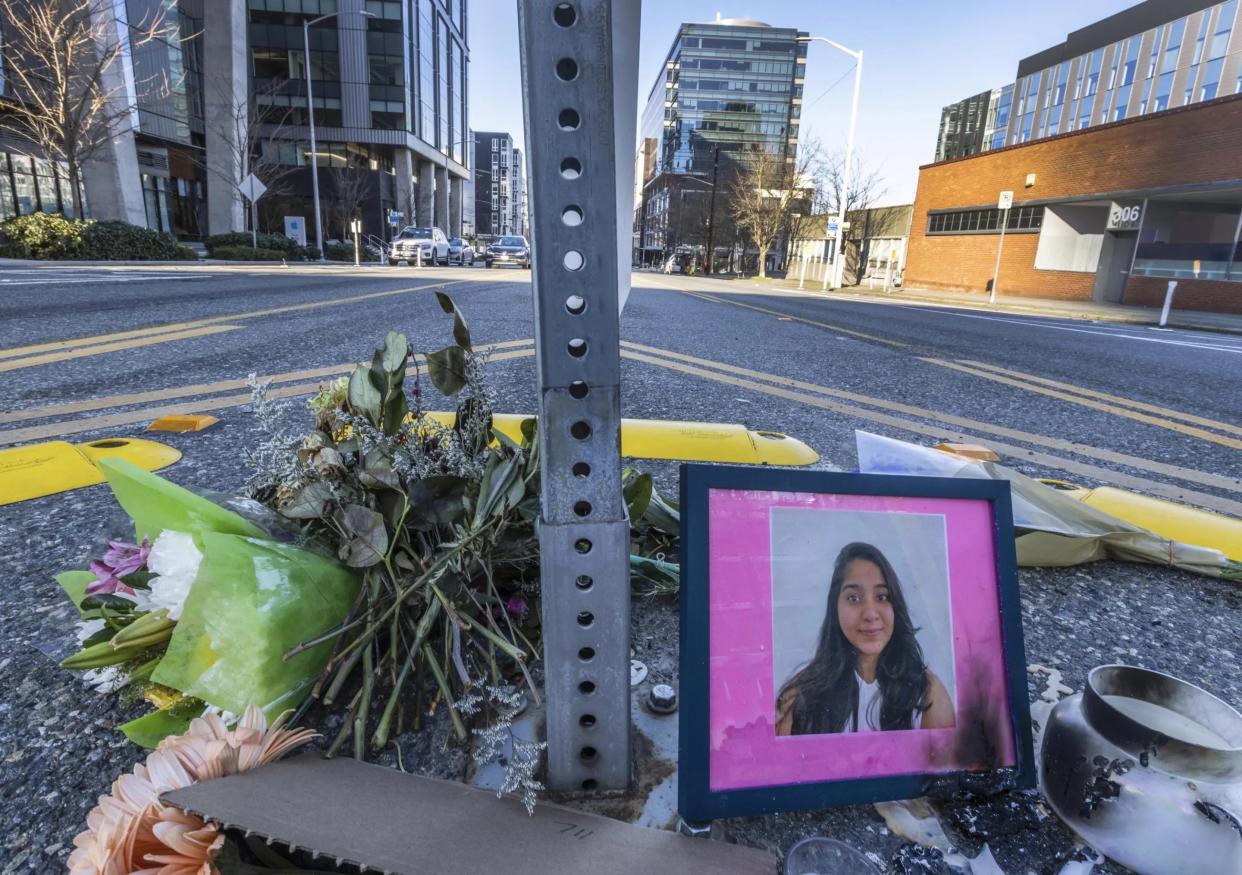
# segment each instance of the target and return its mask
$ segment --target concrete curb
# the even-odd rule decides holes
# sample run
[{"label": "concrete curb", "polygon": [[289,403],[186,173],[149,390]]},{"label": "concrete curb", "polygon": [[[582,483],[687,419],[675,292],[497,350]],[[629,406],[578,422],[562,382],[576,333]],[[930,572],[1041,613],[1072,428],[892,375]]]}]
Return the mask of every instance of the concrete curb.
[{"label": "concrete curb", "polygon": [[[828,292],[800,290],[781,286],[762,286],[779,291],[791,292],[828,299],[877,303],[901,302],[917,305],[993,313],[1008,313],[1047,318],[1059,318],[1093,322],[1104,322],[1155,327],[1158,321],[1159,311],[1154,309],[1147,313],[1133,313],[1104,310],[1062,309],[1054,304],[1050,306],[1014,304],[1009,302],[987,303],[899,293],[882,295],[835,291]],[[1226,334],[1242,335],[1242,317],[1237,317],[1237,325],[1200,322],[1182,312],[1173,311],[1166,327]]]}]

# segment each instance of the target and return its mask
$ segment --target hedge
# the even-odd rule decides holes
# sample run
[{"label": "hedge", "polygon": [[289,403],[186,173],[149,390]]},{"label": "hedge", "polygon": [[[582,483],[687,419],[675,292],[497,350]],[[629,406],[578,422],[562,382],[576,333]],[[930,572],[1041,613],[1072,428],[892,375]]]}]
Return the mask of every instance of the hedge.
[{"label": "hedge", "polygon": [[[287,260],[317,260],[318,252],[311,247],[302,247],[293,239],[280,234],[267,234],[259,233],[257,237],[257,246],[261,249],[280,251]],[[204,242],[210,256],[214,258],[226,258],[217,252],[223,248],[252,248],[254,239],[250,232],[233,232],[209,236]]]},{"label": "hedge", "polygon": [[11,219],[0,225],[0,256],[25,259],[54,260],[174,260],[186,257],[176,239],[171,235],[117,221],[99,221],[68,219],[59,214],[35,213]]},{"label": "hedge", "polygon": [[288,259],[287,252],[268,248],[260,248],[256,249],[247,244],[246,246],[217,246],[212,253],[212,257],[225,260],[246,261],[280,261]]},{"label": "hedge", "polygon": [[[332,261],[341,261],[354,262],[354,248],[352,244],[329,244],[326,251],[326,259]],[[377,262],[381,259],[375,251],[367,246],[360,246],[359,250],[360,260],[364,262]]]}]

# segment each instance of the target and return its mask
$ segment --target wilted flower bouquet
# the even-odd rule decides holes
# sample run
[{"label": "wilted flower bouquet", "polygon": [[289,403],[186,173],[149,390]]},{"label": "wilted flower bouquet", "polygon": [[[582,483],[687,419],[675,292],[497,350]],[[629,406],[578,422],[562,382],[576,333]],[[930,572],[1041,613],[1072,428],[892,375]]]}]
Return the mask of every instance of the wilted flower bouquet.
[{"label": "wilted flower bouquet", "polygon": [[[122,727],[132,739],[150,745],[184,727],[207,706],[236,713],[256,701],[269,718],[292,706],[295,725],[312,705],[345,712],[330,752],[350,741],[358,759],[437,709],[446,710],[461,740],[472,730],[495,742],[496,728],[511,719],[521,687],[537,702],[540,695],[530,667],[540,653],[538,539],[540,463],[534,418],[523,422],[520,442],[492,427],[492,395],[484,379],[484,356],[474,350],[466,321],[448,296],[437,294],[442,310],[452,318],[452,345],[416,356],[403,335],[391,331],[371,360],[313,398],[314,429],[302,435],[285,433],[263,387],[255,383],[256,412],[269,437],[257,449],[252,497],[295,529],[293,544],[274,536],[279,526],[254,521],[124,463],[103,463],[118,501],[135,522],[135,544],[114,543],[90,571],[64,573],[58,579],[82,612],[83,651],[65,661],[67,667],[92,670],[92,681],[110,686],[129,680],[170,699],[161,710]],[[668,592],[677,588],[677,566],[661,560],[676,549],[678,511],[654,491],[650,476],[627,470],[623,489],[633,524],[632,567],[640,590]],[[424,410],[423,374],[442,396],[458,399],[452,417]],[[524,778],[514,788],[526,796],[534,783],[531,762],[511,763]],[[523,749],[516,759],[538,757],[538,749]]]}]

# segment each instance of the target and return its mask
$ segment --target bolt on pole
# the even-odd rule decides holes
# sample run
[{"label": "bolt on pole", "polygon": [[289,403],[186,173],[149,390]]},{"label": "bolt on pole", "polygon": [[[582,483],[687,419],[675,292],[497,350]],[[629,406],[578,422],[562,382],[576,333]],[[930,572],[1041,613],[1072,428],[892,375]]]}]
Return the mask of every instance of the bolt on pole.
[{"label": "bolt on pole", "polygon": [[[540,547],[549,787],[562,791],[625,788],[631,778],[629,655],[630,639],[629,524],[621,490],[619,308],[629,280],[628,223],[625,262],[620,265],[619,218],[631,211],[617,171],[618,129],[615,116],[614,69],[637,66],[638,0],[518,0],[529,187],[542,464]],[[616,27],[625,35],[622,57],[614,57]],[[634,98],[623,109],[633,115]]]}]

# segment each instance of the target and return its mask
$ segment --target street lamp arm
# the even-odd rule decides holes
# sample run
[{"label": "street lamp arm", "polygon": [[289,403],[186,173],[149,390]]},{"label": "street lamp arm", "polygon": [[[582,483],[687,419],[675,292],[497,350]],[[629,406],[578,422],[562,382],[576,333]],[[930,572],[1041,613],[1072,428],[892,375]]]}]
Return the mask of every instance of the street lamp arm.
[{"label": "street lamp arm", "polygon": [[[325,14],[305,22],[303,27],[310,27],[330,18],[337,17],[346,13],[342,11]],[[356,13],[364,17],[379,18],[376,14],[368,11],[360,10]]]},{"label": "street lamp arm", "polygon": [[[825,43],[855,59],[853,96],[852,97],[842,184],[841,203],[838,204],[838,215],[831,276],[834,287],[842,286],[844,260],[842,251],[843,243],[843,232],[846,216],[846,203],[850,197],[854,146],[863,67],[863,50],[852,50],[824,37],[816,36],[798,37],[799,42],[817,41]],[[823,285],[827,288],[830,274],[825,273]]]},{"label": "street lamp arm", "polygon": [[861,59],[863,52],[860,50],[856,51],[848,48],[836,42],[821,36],[807,36],[798,38],[798,42],[821,41],[853,57],[857,60]]}]

